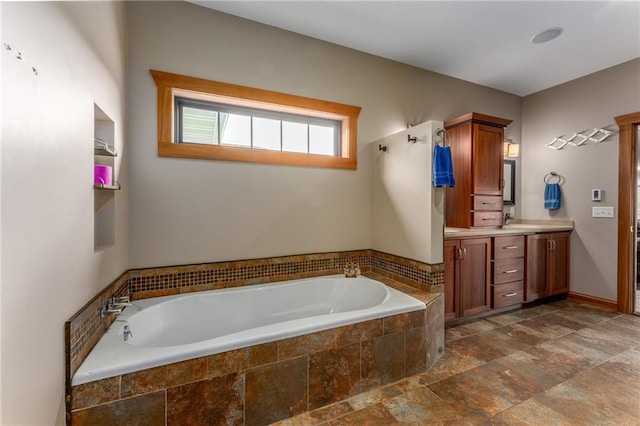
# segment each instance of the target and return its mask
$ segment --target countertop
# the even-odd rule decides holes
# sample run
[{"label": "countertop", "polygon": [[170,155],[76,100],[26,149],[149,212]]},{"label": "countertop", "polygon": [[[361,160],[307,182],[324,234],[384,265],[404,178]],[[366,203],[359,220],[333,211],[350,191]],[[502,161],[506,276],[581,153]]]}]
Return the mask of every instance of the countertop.
[{"label": "countertop", "polygon": [[499,228],[455,228],[445,227],[444,234],[445,239],[493,236],[530,234],[536,233],[570,231],[574,229],[573,221],[545,220],[512,220],[509,224]]}]

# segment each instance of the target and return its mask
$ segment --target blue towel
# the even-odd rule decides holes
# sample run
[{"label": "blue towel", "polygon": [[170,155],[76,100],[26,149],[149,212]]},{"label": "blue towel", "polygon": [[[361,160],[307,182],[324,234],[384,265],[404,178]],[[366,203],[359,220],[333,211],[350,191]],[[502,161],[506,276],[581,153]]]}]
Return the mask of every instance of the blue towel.
[{"label": "blue towel", "polygon": [[455,182],[450,147],[447,146],[443,147],[437,144],[434,149],[432,166],[433,170],[433,184],[437,187],[447,186],[451,187],[455,187]]},{"label": "blue towel", "polygon": [[560,209],[561,205],[561,194],[560,185],[557,183],[548,183],[545,185],[544,200],[544,208],[550,210]]}]

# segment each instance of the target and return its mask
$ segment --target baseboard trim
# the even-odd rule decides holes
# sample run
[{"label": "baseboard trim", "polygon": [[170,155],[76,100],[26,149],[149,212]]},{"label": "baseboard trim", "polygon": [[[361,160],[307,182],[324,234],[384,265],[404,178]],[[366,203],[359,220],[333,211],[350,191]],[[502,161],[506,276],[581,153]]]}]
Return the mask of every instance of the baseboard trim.
[{"label": "baseboard trim", "polygon": [[601,307],[614,312],[618,311],[617,301],[613,301],[611,300],[598,297],[570,291],[568,295],[568,300],[575,300],[587,302]]}]

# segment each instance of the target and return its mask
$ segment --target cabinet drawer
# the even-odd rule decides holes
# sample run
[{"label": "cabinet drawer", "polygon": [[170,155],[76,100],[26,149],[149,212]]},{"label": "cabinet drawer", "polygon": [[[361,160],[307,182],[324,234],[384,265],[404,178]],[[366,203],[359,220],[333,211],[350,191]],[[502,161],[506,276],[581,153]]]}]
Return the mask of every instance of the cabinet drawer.
[{"label": "cabinet drawer", "polygon": [[497,285],[492,286],[492,308],[496,309],[502,307],[524,302],[524,280],[510,283]]},{"label": "cabinet drawer", "polygon": [[490,196],[474,195],[473,200],[473,209],[476,211],[495,211],[499,210],[502,211],[503,207],[503,200],[502,196]]},{"label": "cabinet drawer", "polygon": [[495,237],[493,246],[494,254],[493,259],[498,259],[524,257],[525,247],[525,236],[505,236],[503,237]]},{"label": "cabinet drawer", "polygon": [[473,212],[473,227],[498,227],[502,225],[503,218],[502,215],[502,211],[498,211],[494,212]]},{"label": "cabinet drawer", "polygon": [[514,258],[498,259],[494,261],[493,270],[493,283],[496,284],[524,280],[524,257],[519,258]]}]

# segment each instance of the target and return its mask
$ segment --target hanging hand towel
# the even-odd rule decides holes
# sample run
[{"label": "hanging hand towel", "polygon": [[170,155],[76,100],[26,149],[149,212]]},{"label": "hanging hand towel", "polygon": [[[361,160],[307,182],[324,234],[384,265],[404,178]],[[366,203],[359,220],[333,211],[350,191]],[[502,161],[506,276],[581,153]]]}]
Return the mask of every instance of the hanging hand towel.
[{"label": "hanging hand towel", "polygon": [[557,183],[548,183],[545,185],[544,200],[544,208],[549,210],[553,210],[560,209],[561,205],[561,194],[560,185]]},{"label": "hanging hand towel", "polygon": [[455,187],[455,182],[450,147],[443,147],[437,144],[434,149],[432,166],[433,182],[434,186],[439,187],[446,186]]}]

